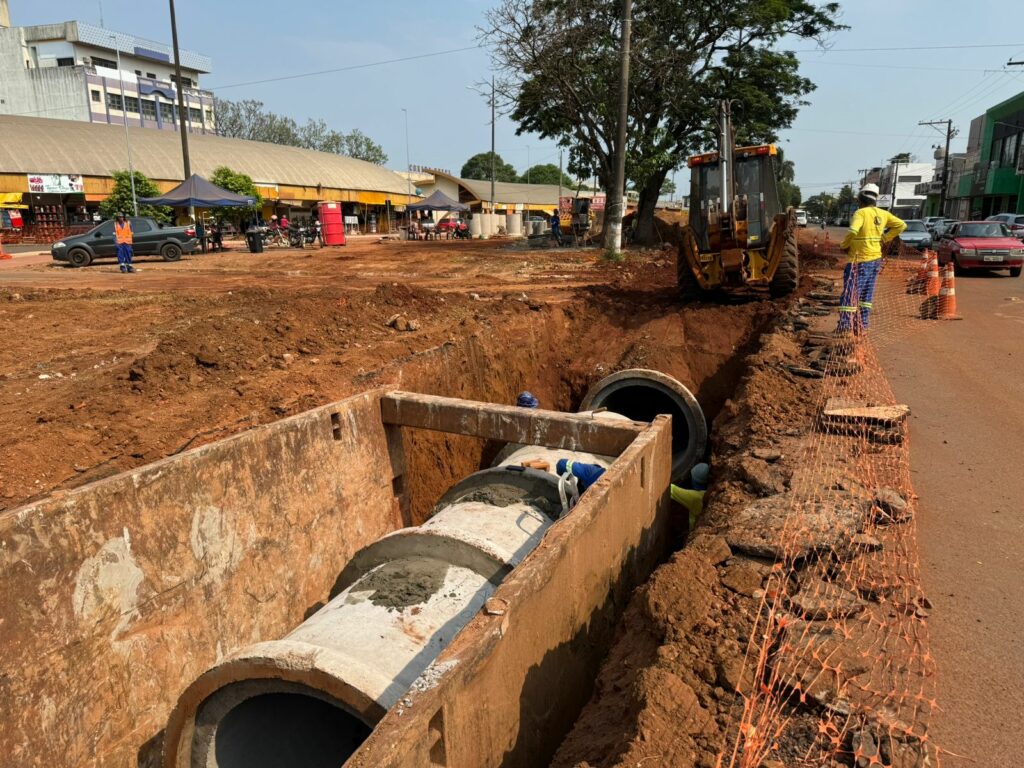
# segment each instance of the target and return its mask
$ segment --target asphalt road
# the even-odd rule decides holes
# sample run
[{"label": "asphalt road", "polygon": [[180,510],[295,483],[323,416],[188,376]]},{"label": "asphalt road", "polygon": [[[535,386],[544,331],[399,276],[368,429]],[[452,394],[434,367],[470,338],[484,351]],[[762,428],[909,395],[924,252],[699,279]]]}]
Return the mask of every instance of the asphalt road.
[{"label": "asphalt road", "polygon": [[[1021,734],[1024,721],[1024,457],[1024,280],[994,273],[957,279],[957,299],[963,322],[933,322],[880,353],[898,399],[911,406],[911,465],[920,507],[918,526],[924,589],[934,607],[929,620],[933,654],[937,660],[940,713],[932,720],[932,737],[941,748],[968,758],[973,766],[1018,766],[1022,755]],[[959,765],[954,757],[945,756],[943,765]]]}]

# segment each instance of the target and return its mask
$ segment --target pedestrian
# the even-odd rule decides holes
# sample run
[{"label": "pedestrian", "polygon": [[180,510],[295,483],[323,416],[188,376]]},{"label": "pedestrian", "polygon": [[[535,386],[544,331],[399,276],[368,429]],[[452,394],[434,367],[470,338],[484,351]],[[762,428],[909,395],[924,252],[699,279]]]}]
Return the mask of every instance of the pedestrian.
[{"label": "pedestrian", "polygon": [[517,397],[516,406],[524,408],[535,409],[539,408],[539,401],[530,391],[522,391]]},{"label": "pedestrian", "polygon": [[195,224],[195,228],[196,236],[200,244],[201,252],[205,254],[207,251],[207,241],[206,237],[207,233],[204,223],[201,217],[198,217]]},{"label": "pedestrian", "polygon": [[840,316],[836,331],[839,335],[858,334],[867,329],[873,305],[873,295],[876,281],[882,265],[882,247],[894,241],[906,228],[905,222],[889,212],[876,206],[880,189],[876,184],[870,183],[864,186],[858,195],[859,208],[851,218],[848,232],[839,248],[848,254],[848,260],[844,272],[844,285],[839,308]]},{"label": "pedestrian", "polygon": [[121,273],[132,273],[136,271],[132,265],[133,251],[133,232],[131,223],[126,218],[123,212],[117,212],[114,226],[117,257]]},{"label": "pedestrian", "polygon": [[563,245],[560,224],[560,219],[558,209],[554,210],[550,219],[551,233],[556,242],[559,247]]},{"label": "pedestrian", "polygon": [[211,240],[211,250],[223,252],[223,225],[221,221],[214,219],[211,224],[210,234]]},{"label": "pedestrian", "polygon": [[693,487],[688,489],[674,484],[670,484],[670,494],[672,499],[686,508],[689,514],[688,518],[690,531],[694,528],[699,517],[702,513],[705,493],[709,482],[710,469],[707,463],[698,463],[690,471],[690,485]]}]

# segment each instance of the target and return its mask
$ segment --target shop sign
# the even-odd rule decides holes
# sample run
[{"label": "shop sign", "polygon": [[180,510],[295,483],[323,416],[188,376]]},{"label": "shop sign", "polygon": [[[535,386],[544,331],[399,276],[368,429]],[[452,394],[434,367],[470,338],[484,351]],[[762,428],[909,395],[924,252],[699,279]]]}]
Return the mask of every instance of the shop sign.
[{"label": "shop sign", "polygon": [[606,195],[602,194],[598,195],[594,195],[592,199],[591,206],[591,210],[597,211],[601,211],[605,209],[606,205]]},{"label": "shop sign", "polygon": [[84,192],[84,185],[82,176],[73,174],[28,174],[28,182],[29,192],[35,194],[79,194]]}]

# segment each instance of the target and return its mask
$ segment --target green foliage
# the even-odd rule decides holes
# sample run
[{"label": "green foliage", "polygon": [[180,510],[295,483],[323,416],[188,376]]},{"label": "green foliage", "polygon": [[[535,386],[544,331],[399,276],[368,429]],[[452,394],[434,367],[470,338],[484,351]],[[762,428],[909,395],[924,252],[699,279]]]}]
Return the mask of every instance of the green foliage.
[{"label": "green foliage", "polygon": [[382,147],[356,128],[346,134],[332,129],[321,119],[308,119],[305,125],[300,126],[291,118],[268,111],[260,100],[248,99],[235,102],[217,98],[215,102],[216,119],[218,135],[299,147],[343,155],[382,165],[386,163],[388,158]]},{"label": "green foliage", "polygon": [[562,187],[573,188],[576,183],[564,172],[560,174],[558,166],[552,163],[534,165],[521,175],[518,180],[523,183],[558,185],[560,176]]},{"label": "green foliage", "polygon": [[796,207],[801,205],[801,189],[794,183],[795,175],[795,167],[793,161],[785,159],[783,148],[778,148],[778,154],[774,164],[780,205],[784,211],[789,206]]},{"label": "green foliage", "polygon": [[[136,198],[155,197],[161,194],[156,185],[147,177],[137,171],[131,174],[126,170],[113,172],[114,188],[112,192],[99,206],[101,214],[106,219],[114,218],[118,212],[123,212],[127,216],[134,216],[133,209],[131,181],[131,176],[134,175]],[[171,207],[138,204],[138,215],[144,217],[151,217],[162,223],[168,223],[171,219]]]},{"label": "green foliage", "polygon": [[823,192],[812,196],[805,201],[804,206],[809,215],[825,219],[830,219],[837,215],[837,197],[828,193]]},{"label": "green foliage", "polygon": [[[790,126],[814,85],[800,74],[796,54],[778,49],[784,40],[823,40],[843,26],[838,23],[839,3],[816,4],[810,0],[636,0],[634,6],[626,160],[627,178],[641,194],[637,233],[652,229],[654,205],[666,175],[696,152],[716,148],[715,131],[719,100],[735,98],[733,120],[739,143],[774,141],[779,131]],[[620,13],[620,0],[501,0],[488,14],[483,35],[501,75],[499,91],[521,133],[533,132],[569,148],[569,172],[586,179],[595,173],[607,190],[613,178],[617,113]],[[799,198],[796,188],[786,191],[790,200]]]},{"label": "green foliage", "polygon": [[673,195],[677,192],[677,185],[670,179],[666,178],[662,184],[659,193],[660,197],[666,197]]},{"label": "green foliage", "polygon": [[212,208],[213,217],[219,219],[228,219],[236,221],[262,207],[262,199],[255,184],[250,176],[236,172],[225,166],[219,166],[213,170],[209,180],[214,185],[241,195],[250,196],[256,198],[256,205],[242,208]]},{"label": "green foliage", "polygon": [[[491,152],[481,152],[468,159],[460,171],[460,178],[490,181],[491,177]],[[495,180],[505,182],[519,182],[519,177],[514,167],[510,164],[504,162],[500,155],[494,154]]]}]

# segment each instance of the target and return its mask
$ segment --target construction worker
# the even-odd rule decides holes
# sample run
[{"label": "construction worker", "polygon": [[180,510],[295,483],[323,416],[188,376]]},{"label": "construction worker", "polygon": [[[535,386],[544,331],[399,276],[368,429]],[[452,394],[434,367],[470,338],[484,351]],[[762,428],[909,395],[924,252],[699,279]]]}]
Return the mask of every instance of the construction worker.
[{"label": "construction worker", "polygon": [[555,209],[550,218],[551,233],[556,242],[559,247],[563,246],[563,241],[561,232],[559,211]]},{"label": "construction worker", "polygon": [[136,271],[132,265],[133,251],[133,232],[131,224],[122,212],[117,212],[114,227],[115,232],[116,252],[121,273],[132,273]]},{"label": "construction worker", "polygon": [[858,194],[859,209],[851,217],[849,231],[839,247],[849,255],[844,272],[844,285],[839,308],[840,315],[837,330],[838,334],[857,333],[867,329],[871,312],[875,284],[882,265],[882,246],[891,243],[906,229],[906,223],[886,210],[877,208],[879,189],[875,183],[867,183]]},{"label": "construction worker", "polygon": [[523,408],[535,409],[539,408],[539,401],[530,391],[524,391],[519,394],[517,398],[516,405]]},{"label": "construction worker", "polygon": [[556,464],[556,474],[561,477],[567,474],[574,476],[577,480],[579,492],[583,493],[604,474],[605,468],[599,465],[563,459],[559,459]]},{"label": "construction worker", "polygon": [[695,526],[697,520],[702,513],[705,493],[709,482],[710,469],[707,463],[698,463],[690,470],[690,483],[693,487],[689,489],[673,484],[670,485],[670,494],[672,499],[686,508],[689,514],[689,529],[692,530]]}]

